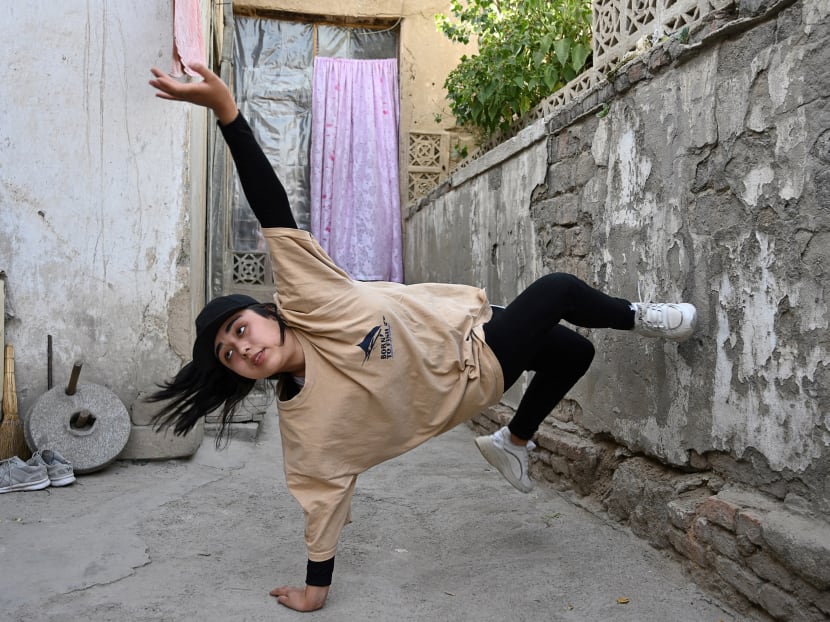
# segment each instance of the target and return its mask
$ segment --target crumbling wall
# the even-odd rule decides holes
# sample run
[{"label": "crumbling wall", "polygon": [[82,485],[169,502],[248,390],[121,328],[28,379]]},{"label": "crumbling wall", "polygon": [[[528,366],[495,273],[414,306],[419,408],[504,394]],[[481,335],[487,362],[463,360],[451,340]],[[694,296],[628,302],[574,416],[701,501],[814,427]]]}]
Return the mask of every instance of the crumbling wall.
[{"label": "crumbling wall", "polygon": [[159,0],[148,3],[57,3],[46,8],[40,3],[6,2],[0,26],[7,60],[0,69],[0,92],[4,103],[0,128],[0,268],[6,272],[6,340],[15,346],[18,398],[22,417],[47,389],[47,335],[53,335],[54,385],[66,385],[75,360],[84,361],[80,380],[110,387],[129,408],[138,395],[178,370],[192,347],[193,307],[203,299],[203,241],[204,201],[205,112],[157,99],[148,83],[150,66],[172,69],[172,2]]},{"label": "crumbling wall", "polygon": [[[531,222],[535,233],[535,276],[550,271],[571,271],[606,291],[632,299],[692,301],[699,309],[699,328],[694,338],[680,345],[611,331],[585,331],[598,347],[594,366],[540,430],[537,474],[588,499],[650,541],[683,558],[697,577],[746,606],[781,619],[821,619],[830,614],[826,572],[830,491],[830,429],[828,393],[828,317],[826,289],[830,216],[830,48],[830,5],[820,0],[741,5],[713,14],[690,32],[673,35],[608,76],[609,80],[547,121],[547,173],[526,204],[511,203],[509,220]],[[450,223],[447,214],[457,196],[484,203],[486,195],[470,197],[470,183],[451,180],[410,215],[415,231],[449,239],[479,225],[467,215]],[[430,266],[432,279],[459,280],[450,268],[460,260],[419,255],[420,241],[409,240],[411,251]],[[498,408],[476,419],[480,429],[494,429],[511,413]],[[432,205],[442,205],[441,229],[429,230]],[[481,253],[468,261],[486,267],[490,257]],[[495,169],[481,168],[479,177],[493,178]]]}]

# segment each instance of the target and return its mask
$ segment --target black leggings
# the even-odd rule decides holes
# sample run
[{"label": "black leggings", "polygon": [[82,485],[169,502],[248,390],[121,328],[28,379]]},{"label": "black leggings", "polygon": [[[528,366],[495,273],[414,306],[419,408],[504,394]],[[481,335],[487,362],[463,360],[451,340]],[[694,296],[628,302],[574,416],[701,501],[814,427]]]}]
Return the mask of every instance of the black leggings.
[{"label": "black leggings", "polygon": [[505,391],[511,387],[524,371],[535,371],[534,376],[522,398],[514,417],[508,426],[513,435],[529,441],[550,412],[587,370],[594,356],[594,347],[588,339],[558,323],[561,319],[579,327],[629,330],[633,328],[634,314],[629,301],[609,296],[591,287],[573,275],[562,273],[553,273],[538,279],[505,308],[494,307],[492,319],[484,325],[486,341],[496,355],[503,370]]}]

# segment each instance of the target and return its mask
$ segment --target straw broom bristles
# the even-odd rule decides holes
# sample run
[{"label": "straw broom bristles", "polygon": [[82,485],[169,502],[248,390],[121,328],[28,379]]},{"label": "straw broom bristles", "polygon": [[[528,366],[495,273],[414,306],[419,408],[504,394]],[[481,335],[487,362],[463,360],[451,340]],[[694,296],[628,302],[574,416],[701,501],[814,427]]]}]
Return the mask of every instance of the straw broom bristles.
[{"label": "straw broom bristles", "polygon": [[4,353],[4,370],[2,405],[3,419],[0,425],[0,459],[5,459],[17,456],[23,460],[26,460],[32,455],[26,443],[22,423],[18,416],[18,411],[14,369],[14,350],[12,345],[6,345]]}]

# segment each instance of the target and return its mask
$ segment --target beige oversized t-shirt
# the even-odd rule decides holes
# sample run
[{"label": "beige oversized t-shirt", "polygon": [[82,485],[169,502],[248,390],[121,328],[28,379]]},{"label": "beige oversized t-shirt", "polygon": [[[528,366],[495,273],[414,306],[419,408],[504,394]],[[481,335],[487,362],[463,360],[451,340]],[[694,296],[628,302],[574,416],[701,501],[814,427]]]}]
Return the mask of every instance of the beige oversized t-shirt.
[{"label": "beige oversized t-shirt", "polygon": [[399,455],[466,420],[499,400],[503,392],[502,370],[492,350],[485,343],[482,325],[492,316],[484,290],[463,285],[431,284],[402,285],[397,283],[355,281],[337,267],[308,232],[294,229],[274,228],[262,230],[269,245],[277,292],[275,298],[280,311],[303,347],[306,365],[304,386],[292,399],[278,401],[286,483],[306,514],[305,537],[310,561],[324,561],[334,556],[341,528],[349,519],[350,504],[358,475],[376,464]]}]

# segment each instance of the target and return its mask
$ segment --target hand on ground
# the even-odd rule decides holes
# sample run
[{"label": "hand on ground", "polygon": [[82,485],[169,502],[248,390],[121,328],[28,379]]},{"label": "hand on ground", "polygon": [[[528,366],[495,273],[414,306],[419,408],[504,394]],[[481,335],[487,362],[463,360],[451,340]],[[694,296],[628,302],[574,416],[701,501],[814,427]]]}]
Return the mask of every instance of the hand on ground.
[{"label": "hand on ground", "polygon": [[304,612],[317,610],[324,606],[329,590],[329,586],[323,587],[307,585],[303,588],[286,586],[279,587],[271,590],[270,595],[275,596],[280,604],[295,610]]}]

